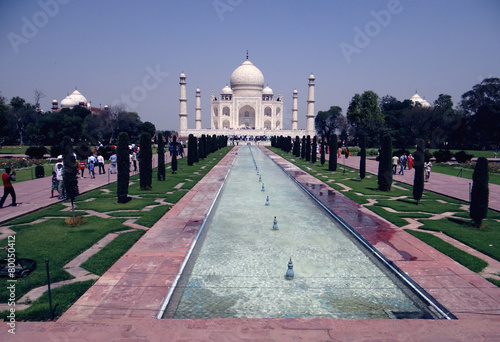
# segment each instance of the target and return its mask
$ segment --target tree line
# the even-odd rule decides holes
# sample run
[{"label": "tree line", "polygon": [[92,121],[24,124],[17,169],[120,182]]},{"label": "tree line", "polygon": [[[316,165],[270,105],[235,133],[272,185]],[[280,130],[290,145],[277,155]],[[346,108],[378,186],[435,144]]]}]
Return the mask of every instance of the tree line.
[{"label": "tree line", "polygon": [[[122,106],[106,107],[98,115],[94,115],[85,107],[77,106],[70,108],[64,108],[56,112],[44,112],[40,110],[38,100],[33,104],[29,103],[24,99],[17,96],[12,98],[9,103],[0,93],[0,145],[51,145],[49,146],[60,145],[65,136],[71,137],[74,144],[85,141],[95,144],[111,145],[116,143],[119,132],[127,132],[132,142],[137,142],[140,133],[144,131],[150,133],[151,137],[156,135],[156,129],[153,123],[147,122],[142,122],[139,115],[135,112],[128,112]],[[35,95],[40,96],[40,92],[35,91]]]},{"label": "tree line", "polygon": [[366,91],[361,94],[355,94],[351,100],[345,116],[339,106],[332,106],[326,111],[319,111],[315,119],[315,128],[318,136],[330,137],[332,133],[340,133],[339,138],[341,142],[352,145],[359,145],[361,136],[365,136],[367,147],[380,146],[381,137],[386,134],[391,134],[394,147],[401,149],[416,145],[418,139],[423,139],[425,147],[439,149],[490,149],[497,150],[500,146],[500,78],[487,78],[462,95],[461,100],[455,109],[451,96],[446,94],[440,94],[431,107],[425,107],[418,103],[407,100],[400,101],[392,96],[388,95],[381,98],[373,91]]}]

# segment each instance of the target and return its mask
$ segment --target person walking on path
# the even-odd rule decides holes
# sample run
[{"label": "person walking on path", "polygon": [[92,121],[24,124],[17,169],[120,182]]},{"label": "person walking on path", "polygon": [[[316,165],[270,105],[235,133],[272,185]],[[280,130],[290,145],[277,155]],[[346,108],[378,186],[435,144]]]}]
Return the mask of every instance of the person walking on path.
[{"label": "person walking on path", "polygon": [[410,171],[413,168],[414,164],[413,158],[412,154],[409,154],[408,157],[408,167]]},{"label": "person walking on path", "polygon": [[393,174],[395,175],[397,171],[397,167],[399,159],[395,154],[392,158],[392,160]]},{"label": "person walking on path", "polygon": [[[57,175],[55,171],[53,171],[52,174],[52,180],[51,193],[51,197],[49,198],[54,198],[54,191],[58,191],[58,183],[59,183],[57,179]],[[58,195],[57,197],[59,197]]]},{"label": "person walking on path", "polygon": [[404,175],[404,171],[405,159],[404,160],[405,155],[404,154],[399,158],[400,172],[399,170],[398,174]]},{"label": "person walking on path", "polygon": [[86,163],[84,159],[81,159],[79,162],[79,167],[81,171],[81,179],[84,179],[84,173],[86,165]]},{"label": "person walking on path", "polygon": [[117,158],[116,153],[112,155],[111,155],[109,159],[110,161],[110,173],[112,174],[116,174],[116,168]]},{"label": "person walking on path", "polygon": [[430,160],[424,164],[425,176],[425,182],[428,182],[429,180],[432,166],[432,162]]},{"label": "person walking on path", "polygon": [[[105,173],[104,162],[104,157],[102,155],[98,155],[97,160],[99,169],[99,173],[101,176],[101,174],[105,174],[106,172]],[[102,173],[101,172],[102,170]]]},{"label": "person walking on path", "polygon": [[56,165],[56,171],[55,169],[56,174],[56,178],[58,182],[58,187],[57,189],[59,196],[57,196],[61,199],[64,199],[65,197],[65,191],[63,181],[63,164],[62,162],[58,162]]},{"label": "person walking on path", "polygon": [[135,150],[132,153],[132,159],[134,170],[132,171],[137,172],[137,154]]},{"label": "person walking on path", "polygon": [[12,198],[12,206],[14,207],[18,205],[16,202],[16,195],[13,187],[11,182],[16,180],[15,174],[16,175],[15,169],[11,174],[11,168],[7,167],[4,174],[2,174],[2,180],[4,188],[4,194],[0,201],[0,208],[2,208],[5,201],[8,195],[10,194]]}]

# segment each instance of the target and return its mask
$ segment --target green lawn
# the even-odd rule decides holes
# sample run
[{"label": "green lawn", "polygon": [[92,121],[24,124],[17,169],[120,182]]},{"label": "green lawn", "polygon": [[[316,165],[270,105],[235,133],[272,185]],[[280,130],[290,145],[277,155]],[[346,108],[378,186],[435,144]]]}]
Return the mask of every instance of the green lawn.
[{"label": "green lawn", "polygon": [[[472,180],[473,169],[464,168],[459,165],[461,164],[454,165],[450,165],[442,163],[434,163],[432,167],[432,172],[435,172],[465,178]],[[500,185],[500,174],[489,172],[489,183]]]},{"label": "green lawn", "polygon": [[[64,218],[71,216],[71,211],[61,211],[65,206],[59,203],[39,211],[12,220],[7,223],[16,233],[16,252],[18,258],[31,258],[37,261],[39,267],[27,277],[16,280],[16,298],[20,298],[33,288],[46,285],[45,258],[50,260],[51,283],[73,278],[62,267],[111,232],[131,229],[122,224],[125,220],[123,216],[137,218],[137,223],[149,228],[171,208],[170,204],[160,204],[154,200],[160,198],[169,203],[175,203],[207,173],[230,151],[231,147],[227,147],[211,154],[205,159],[188,167],[186,158],[179,160],[177,174],[172,174],[170,170],[166,169],[166,181],[158,182],[156,168],[153,171],[152,191],[139,190],[139,175],[131,176],[128,195],[140,196],[124,204],[116,203],[116,182],[75,198],[75,208],[77,216],[86,215],[85,210],[91,210],[100,212],[125,211],[112,213],[113,218],[103,219],[96,216],[86,217],[86,222],[80,226],[72,227],[65,224]],[[83,265],[90,271],[102,274],[145,233],[141,229],[121,234],[107,246],[102,249]],[[63,301],[57,310],[59,316],[93,283],[89,282],[63,286],[57,289]],[[38,300],[39,304],[29,310],[16,312],[18,320],[45,320],[48,316],[44,313],[47,305],[45,295]],[[8,297],[7,278],[0,278],[0,302],[6,302]],[[39,223],[30,223],[46,216],[55,217]],[[8,244],[6,239],[0,241],[0,247]],[[156,205],[152,210],[142,210],[147,206]],[[0,318],[5,318],[6,312],[1,312]],[[178,189],[174,187],[183,183]],[[109,193],[101,190],[108,189]],[[24,317],[20,312],[25,312]]]},{"label": "green lawn", "polygon": [[487,262],[481,259],[471,255],[461,250],[431,234],[418,231],[406,230],[409,234],[413,235],[431,246],[446,255],[450,257],[464,266],[477,273],[482,271],[488,264]]}]

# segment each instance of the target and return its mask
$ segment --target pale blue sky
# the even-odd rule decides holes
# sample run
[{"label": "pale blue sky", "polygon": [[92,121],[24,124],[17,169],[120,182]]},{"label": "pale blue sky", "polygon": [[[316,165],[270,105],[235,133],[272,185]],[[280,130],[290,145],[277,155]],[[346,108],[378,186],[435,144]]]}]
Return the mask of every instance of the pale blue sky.
[{"label": "pale blue sky", "polygon": [[2,0],[0,4],[0,92],[5,97],[21,96],[33,104],[33,89],[43,90],[42,109],[49,110],[53,99],[60,101],[76,87],[95,106],[115,103],[129,96],[128,109],[139,113],[142,120],[153,122],[158,129],[178,129],[179,97],[179,75],[183,70],[187,77],[189,128],[194,128],[195,88],[200,87],[202,94],[202,128],[210,128],[209,116],[210,94],[212,90],[218,95],[223,87],[229,83],[231,73],[245,60],[245,53],[249,49],[250,60],[264,73],[265,81],[277,94],[284,92],[285,128],[291,128],[292,91],[297,88],[299,95],[299,128],[305,128],[308,75],[313,72],[316,78],[316,112],[337,104],[345,113],[353,94],[373,89],[379,96],[391,95],[400,100],[410,98],[416,91],[432,104],[441,93],[451,95],[456,105],[460,100],[460,96],[486,77],[500,77],[500,1],[396,0],[371,1],[225,0],[133,1],[19,0]]}]

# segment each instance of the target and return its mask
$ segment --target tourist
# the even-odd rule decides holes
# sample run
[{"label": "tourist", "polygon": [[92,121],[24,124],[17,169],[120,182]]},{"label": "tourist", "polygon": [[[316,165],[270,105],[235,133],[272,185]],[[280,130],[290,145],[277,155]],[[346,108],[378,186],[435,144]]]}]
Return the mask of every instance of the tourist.
[{"label": "tourist", "polygon": [[132,161],[134,169],[134,172],[137,172],[137,154],[135,150],[135,148],[132,152],[131,157],[132,155]]},{"label": "tourist", "polygon": [[117,156],[118,155],[114,154],[109,157],[110,162],[110,173],[112,174],[116,174],[116,170]]},{"label": "tourist", "polygon": [[104,158],[101,154],[99,155],[98,155],[97,159],[99,170],[99,174],[101,174],[101,169],[103,174],[107,173],[105,171],[104,163],[105,161],[104,162]]},{"label": "tourist", "polygon": [[11,168],[7,167],[4,174],[2,174],[2,180],[4,188],[4,194],[0,201],[0,208],[2,208],[5,201],[8,195],[10,194],[12,198],[12,206],[14,207],[18,205],[20,205],[16,203],[16,195],[13,187],[11,182],[16,180],[16,172],[15,170],[11,172]]},{"label": "tourist", "polygon": [[403,153],[399,159],[400,171],[399,170],[398,174],[404,175],[405,156]]},{"label": "tourist", "polygon": [[58,187],[58,183],[59,183],[57,179],[57,175],[55,171],[53,171],[52,174],[52,180],[51,193],[51,197],[49,198],[54,198],[54,191],[57,191]]},{"label": "tourist", "polygon": [[89,172],[91,179],[94,179],[95,178],[94,165],[95,163],[91,160],[88,164]]},{"label": "tourist", "polygon": [[409,154],[408,157],[408,167],[410,171],[413,168],[414,164],[413,158],[412,154]]},{"label": "tourist", "polygon": [[425,182],[428,182],[429,180],[432,166],[432,162],[430,160],[424,164],[425,176]]},{"label": "tourist", "polygon": [[84,172],[86,165],[86,163],[84,159],[81,159],[79,162],[79,167],[81,171],[81,179],[84,179]]},{"label": "tourist", "polygon": [[56,168],[55,173],[56,171],[56,178],[58,182],[58,186],[57,190],[59,195],[60,200],[61,198],[64,199],[65,197],[65,190],[63,182],[63,164],[62,162],[58,162],[57,164],[56,162]]},{"label": "tourist", "polygon": [[395,175],[397,171],[398,161],[399,163],[399,159],[395,154],[392,158],[392,160],[393,174]]}]

